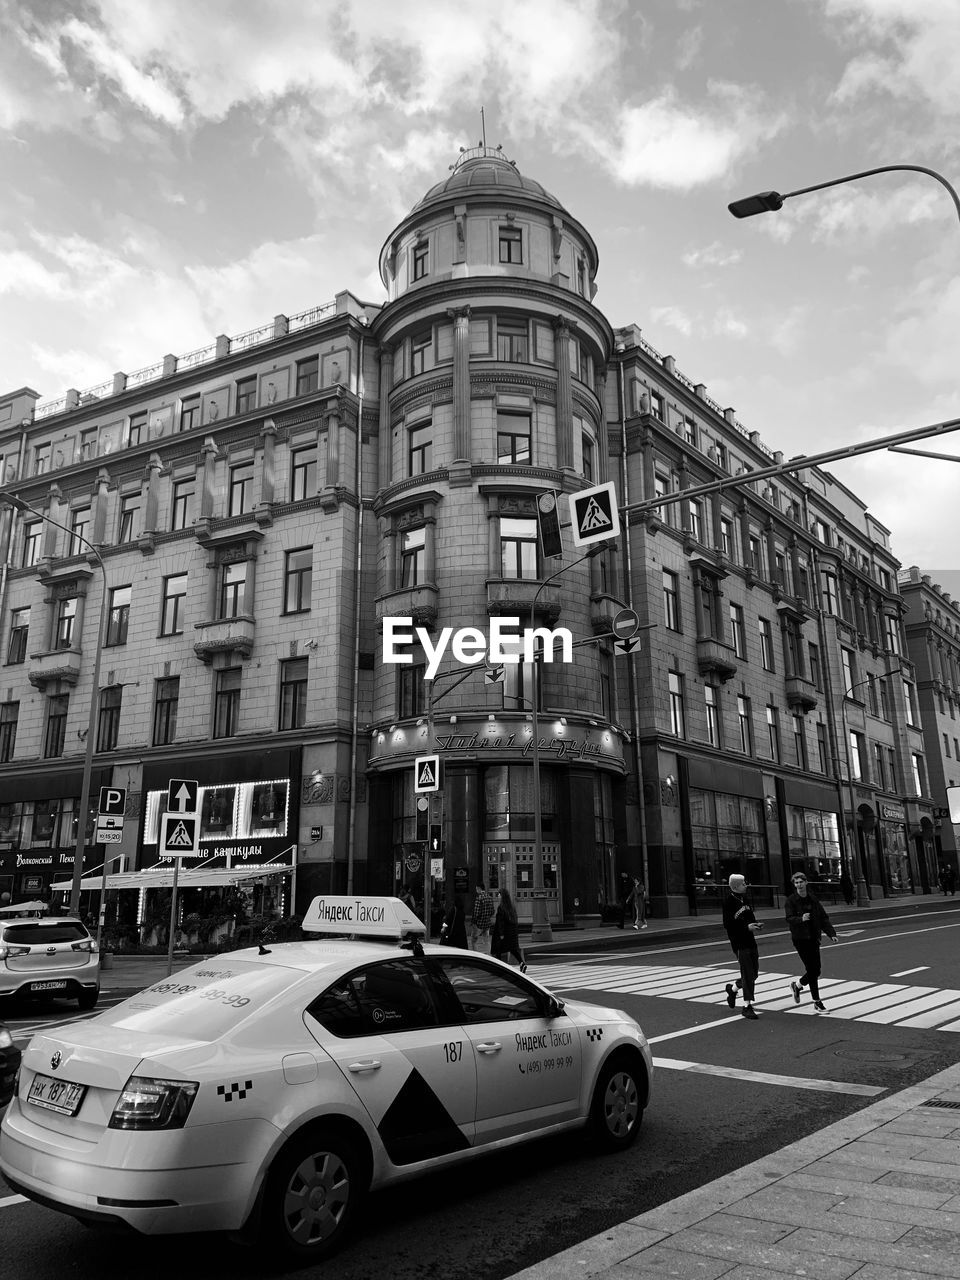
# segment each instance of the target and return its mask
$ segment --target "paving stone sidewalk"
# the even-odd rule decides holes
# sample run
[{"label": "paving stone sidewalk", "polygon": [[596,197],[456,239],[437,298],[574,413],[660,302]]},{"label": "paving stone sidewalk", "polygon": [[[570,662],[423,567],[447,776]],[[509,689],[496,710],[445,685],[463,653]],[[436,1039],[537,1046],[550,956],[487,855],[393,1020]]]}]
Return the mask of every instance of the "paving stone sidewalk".
[{"label": "paving stone sidewalk", "polygon": [[509,1280],[568,1280],[573,1277],[602,1277],[606,1280],[667,1280],[782,1280],[783,1275],[812,1277],[817,1280],[928,1280],[932,1277],[960,1277],[960,1065],[955,1065],[701,1188],[621,1224],[516,1274]]}]

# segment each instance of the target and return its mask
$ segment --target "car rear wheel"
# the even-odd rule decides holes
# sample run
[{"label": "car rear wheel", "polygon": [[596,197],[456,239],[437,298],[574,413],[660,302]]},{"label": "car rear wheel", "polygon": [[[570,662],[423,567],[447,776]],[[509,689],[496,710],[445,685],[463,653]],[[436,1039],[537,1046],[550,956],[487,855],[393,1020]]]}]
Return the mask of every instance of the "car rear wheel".
[{"label": "car rear wheel", "polygon": [[95,1008],[99,999],[99,987],[93,991],[84,991],[77,997],[80,1010],[89,1010]]},{"label": "car rear wheel", "polygon": [[644,1088],[643,1068],[630,1056],[616,1056],[605,1064],[597,1080],[590,1116],[590,1129],[595,1142],[605,1150],[619,1150],[628,1147],[635,1139],[642,1123]]},{"label": "car rear wheel", "polygon": [[335,1251],[348,1230],[366,1190],[360,1156],[348,1138],[332,1130],[317,1129],[296,1140],[280,1153],[269,1172],[262,1210],[261,1231],[264,1243],[269,1247],[278,1248],[289,1257],[305,1263],[321,1258]]}]

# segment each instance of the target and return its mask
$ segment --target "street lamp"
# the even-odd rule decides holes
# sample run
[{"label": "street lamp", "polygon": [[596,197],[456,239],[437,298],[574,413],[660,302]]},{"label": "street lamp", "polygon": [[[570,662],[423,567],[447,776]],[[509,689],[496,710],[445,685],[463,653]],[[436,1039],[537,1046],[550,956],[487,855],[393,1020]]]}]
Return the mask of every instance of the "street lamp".
[{"label": "street lamp", "polygon": [[[90,699],[79,807],[70,900],[70,911],[75,914],[79,912],[79,906],[93,758],[99,693],[101,654],[104,641],[104,621],[106,614],[107,582],[105,566],[97,548],[83,536],[34,508],[21,498],[9,493],[1,493],[0,501],[9,505],[21,513],[29,513],[66,532],[87,547],[95,558],[102,576],[102,587],[93,673],[93,682]],[[103,904],[101,900],[99,917],[102,922]]]},{"label": "street lamp", "polygon": [[[533,896],[531,942],[549,942],[554,939],[547,912],[544,891],[542,853],[542,824],[540,790],[539,724],[538,714],[539,702],[539,686],[536,656],[534,652],[532,699],[532,732],[533,736],[532,753],[534,822],[534,854],[532,892]],[[606,550],[605,543],[599,542],[594,545],[582,556],[559,569],[539,583],[530,606],[530,633],[534,631],[536,606],[542,589],[566,571]]]},{"label": "street lamp", "polygon": [[766,212],[779,211],[787,199],[887,172],[919,172],[932,177],[943,185],[950,195],[960,219],[960,198],[949,181],[936,171],[923,166],[911,165],[889,165],[870,169],[782,194],[776,191],[766,191],[733,201],[727,208],[733,216],[742,219]]}]

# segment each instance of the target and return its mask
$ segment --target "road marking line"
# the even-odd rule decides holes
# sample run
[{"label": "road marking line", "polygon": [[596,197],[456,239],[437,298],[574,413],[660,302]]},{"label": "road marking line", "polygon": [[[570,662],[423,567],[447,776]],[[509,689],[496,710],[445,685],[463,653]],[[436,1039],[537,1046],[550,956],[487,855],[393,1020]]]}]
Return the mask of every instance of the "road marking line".
[{"label": "road marking line", "polygon": [[923,965],[925,966],[920,966],[889,975],[893,978],[899,978],[928,970],[930,966]]},{"label": "road marking line", "polygon": [[1,1199],[0,1200],[0,1209],[11,1207],[16,1204],[23,1203],[27,1203],[27,1198],[19,1195],[15,1195]]},{"label": "road marking line", "polygon": [[648,1044],[651,1045],[727,1024],[732,1024],[733,1018],[729,1014],[722,1019],[701,1024],[653,1037],[648,1037]]},{"label": "road marking line", "polygon": [[745,1070],[738,1068],[654,1057],[655,1069],[681,1070],[695,1073],[728,1078],[754,1083],[774,1085],[804,1090],[821,1091],[865,1097],[874,1097],[888,1091],[883,1087],[791,1076]]}]

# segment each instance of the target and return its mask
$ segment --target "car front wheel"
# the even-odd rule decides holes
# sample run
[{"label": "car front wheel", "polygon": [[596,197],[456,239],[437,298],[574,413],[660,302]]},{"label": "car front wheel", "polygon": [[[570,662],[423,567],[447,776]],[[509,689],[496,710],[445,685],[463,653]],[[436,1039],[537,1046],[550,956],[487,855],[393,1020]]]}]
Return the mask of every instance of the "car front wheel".
[{"label": "car front wheel", "polygon": [[619,1150],[628,1147],[635,1139],[640,1128],[643,1115],[643,1081],[642,1068],[629,1056],[612,1057],[604,1066],[596,1083],[590,1117],[590,1129],[595,1142],[605,1150]]},{"label": "car front wheel", "polygon": [[269,1247],[278,1248],[292,1259],[307,1262],[326,1256],[336,1249],[349,1228],[365,1192],[361,1160],[352,1142],[335,1131],[317,1129],[297,1140],[280,1153],[269,1173],[262,1210],[261,1231],[264,1243]]}]

